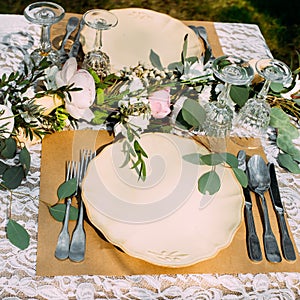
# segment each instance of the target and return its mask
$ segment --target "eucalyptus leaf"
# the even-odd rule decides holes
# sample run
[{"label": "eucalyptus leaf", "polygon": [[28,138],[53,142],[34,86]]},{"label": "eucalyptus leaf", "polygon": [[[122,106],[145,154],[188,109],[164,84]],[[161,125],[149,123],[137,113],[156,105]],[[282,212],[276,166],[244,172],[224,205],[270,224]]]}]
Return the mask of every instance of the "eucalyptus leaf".
[{"label": "eucalyptus leaf", "polygon": [[201,158],[200,158],[203,163],[210,166],[214,166],[223,163],[225,161],[224,157],[218,153],[210,153],[212,154],[202,155]]},{"label": "eucalyptus leaf", "polygon": [[224,153],[220,153],[220,154],[223,158],[226,163],[231,167],[233,168],[237,168],[238,166],[238,161],[237,157],[230,153],[226,152]]},{"label": "eucalyptus leaf", "polygon": [[278,134],[283,134],[287,136],[291,139],[297,139],[299,136],[299,132],[297,128],[290,123],[286,124],[284,124],[280,127],[278,129]]},{"label": "eucalyptus leaf", "polygon": [[276,142],[277,142],[277,146],[283,151],[288,154],[290,154],[293,158],[295,160],[300,161],[300,150],[297,148],[295,146],[292,141],[287,135],[283,134],[278,134]]},{"label": "eucalyptus leaf", "polygon": [[249,87],[245,86],[240,86],[232,85],[230,89],[230,98],[237,104],[241,107],[246,103],[249,97],[249,91],[250,91]]},{"label": "eucalyptus leaf", "polygon": [[280,153],[278,156],[278,162],[280,166],[286,169],[291,172],[296,174],[300,174],[300,169],[298,163],[296,163],[293,159],[291,155],[284,153],[285,154]]},{"label": "eucalyptus leaf", "polygon": [[8,137],[10,138],[5,139],[5,146],[3,150],[2,149],[1,154],[4,158],[8,158],[9,159],[14,157],[16,153],[17,147],[16,141],[12,137]]},{"label": "eucalyptus leaf", "polygon": [[199,128],[204,122],[206,118],[206,113],[204,109],[197,101],[190,99],[186,99],[182,107],[182,114],[184,121],[188,123],[190,125],[195,128]]},{"label": "eucalyptus leaf", "polygon": [[163,68],[159,55],[156,53],[151,49],[150,54],[150,61],[152,65],[156,68],[160,70],[163,70]]},{"label": "eucalyptus leaf", "polygon": [[183,69],[183,64],[180,62],[173,62],[175,63],[170,63],[168,66],[168,70],[172,71],[176,70],[181,74],[182,74],[184,70]]},{"label": "eucalyptus leaf", "polygon": [[282,92],[284,90],[284,86],[283,83],[277,82],[271,82],[270,87],[270,88],[273,92],[278,93]]},{"label": "eucalyptus leaf", "polygon": [[1,175],[6,171],[9,166],[3,162],[1,160],[0,163],[0,175]]},{"label": "eucalyptus leaf", "polygon": [[241,186],[246,187],[248,186],[248,178],[244,171],[238,168],[235,167],[233,168],[232,169],[237,179],[241,185]]},{"label": "eucalyptus leaf", "polygon": [[176,117],[176,126],[177,126],[182,129],[184,130],[187,129],[185,130],[190,130],[193,126],[186,122],[183,117],[182,110],[180,110]]},{"label": "eucalyptus leaf", "polygon": [[69,197],[75,193],[77,186],[77,180],[76,178],[72,178],[72,179],[66,181],[60,185],[57,191],[58,198],[59,200],[64,199],[68,197]]},{"label": "eucalyptus leaf", "polygon": [[198,190],[203,194],[207,194],[207,193],[211,195],[214,194],[219,191],[221,184],[220,178],[216,172],[212,170],[204,174],[199,178],[198,183]]},{"label": "eucalyptus leaf", "polygon": [[19,160],[23,168],[25,175],[25,177],[28,173],[30,168],[31,160],[30,154],[26,147],[23,147],[20,152],[19,156]]},{"label": "eucalyptus leaf", "polygon": [[196,165],[202,165],[203,163],[201,159],[201,157],[202,155],[198,153],[190,153],[192,154],[187,154],[183,156],[183,159],[188,162]]},{"label": "eucalyptus leaf", "polygon": [[[56,220],[60,222],[62,222],[64,219],[66,208],[66,204],[60,203],[53,206],[49,207],[49,211],[52,217]],[[71,205],[70,208],[69,220],[77,220],[78,216],[78,209],[75,207]]]},{"label": "eucalyptus leaf", "polygon": [[6,188],[10,189],[14,189],[20,186],[25,174],[22,166],[12,166],[5,171],[2,176],[3,184]]},{"label": "eucalyptus leaf", "polygon": [[7,237],[12,244],[22,250],[26,249],[29,245],[30,237],[28,233],[23,226],[22,226],[15,221],[11,219],[9,219],[6,230],[7,230]]},{"label": "eucalyptus leaf", "polygon": [[270,121],[269,125],[275,128],[279,128],[287,124],[290,124],[290,120],[289,117],[281,108],[277,107],[273,107],[271,108],[270,117]]}]

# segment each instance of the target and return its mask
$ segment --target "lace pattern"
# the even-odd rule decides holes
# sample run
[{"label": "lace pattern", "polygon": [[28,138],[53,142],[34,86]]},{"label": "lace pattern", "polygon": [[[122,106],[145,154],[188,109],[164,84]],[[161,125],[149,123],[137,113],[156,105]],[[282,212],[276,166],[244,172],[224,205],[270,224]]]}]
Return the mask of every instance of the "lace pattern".
[{"label": "lace pattern", "polygon": [[[0,299],[120,299],[297,299],[300,294],[300,273],[238,274],[234,275],[222,274],[155,275],[125,276],[120,277],[106,276],[68,276],[40,277],[35,274],[37,246],[37,227],[39,192],[40,164],[41,144],[36,144],[30,148],[32,159],[32,165],[27,181],[13,193],[12,217],[23,225],[28,230],[31,239],[30,246],[25,251],[21,251],[10,244],[6,237],[5,232],[10,193],[1,191],[0,202]],[[225,53],[238,55],[247,59],[259,57],[271,54],[257,25],[216,23],[216,28]],[[278,178],[289,223],[299,251],[300,247],[300,212],[299,201],[300,177],[283,171],[277,167]],[[12,32],[24,31],[30,33],[34,38],[34,43],[37,43],[39,32],[37,27],[25,21],[23,16],[1,16],[0,31],[0,42],[7,33],[7,27]],[[0,69],[7,68],[16,68],[17,61],[11,53],[5,53],[6,56],[0,58]],[[278,150],[273,142],[265,141],[265,148],[269,162],[277,163],[275,159]],[[300,145],[300,140],[296,143]]]}]

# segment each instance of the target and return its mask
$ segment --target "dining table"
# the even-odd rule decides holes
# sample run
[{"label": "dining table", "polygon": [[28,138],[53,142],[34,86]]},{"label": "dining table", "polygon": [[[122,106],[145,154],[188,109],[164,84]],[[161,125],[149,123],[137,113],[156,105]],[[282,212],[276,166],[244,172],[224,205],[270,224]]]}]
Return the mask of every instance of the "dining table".
[{"label": "dining table", "polygon": [[[11,195],[10,191],[0,190],[0,299],[7,299],[217,299],[300,299],[300,264],[299,260],[300,240],[300,174],[293,174],[280,167],[276,159],[279,151],[274,140],[270,139],[268,134],[261,139],[261,148],[267,160],[275,165],[281,196],[286,214],[286,218],[297,255],[296,262],[287,262],[275,264],[269,263],[264,257],[262,262],[250,262],[246,254],[233,253],[237,256],[241,255],[247,261],[245,265],[224,252],[216,262],[212,261],[189,268],[153,268],[150,263],[145,263],[118,250],[111,249],[108,241],[104,246],[93,250],[95,264],[99,262],[98,269],[94,267],[92,258],[86,264],[55,261],[51,240],[56,241],[61,224],[51,225],[45,222],[50,215],[41,220],[47,213],[40,200],[41,196],[45,199],[48,194],[56,194],[56,176],[49,160],[63,154],[65,150],[59,143],[63,140],[71,140],[77,134],[71,131],[65,131],[61,137],[55,135],[46,137],[44,142],[31,143],[29,149],[31,156],[31,167],[26,180]],[[247,61],[264,57],[273,57],[264,37],[256,24],[213,22],[197,20],[180,20],[187,26],[203,26],[207,29],[208,39],[212,47],[213,55],[217,57],[223,54],[239,56]],[[10,37],[10,43],[22,43],[28,46],[28,52],[39,44],[40,27],[26,20],[23,15],[3,14],[0,17],[0,41],[2,49],[0,53],[0,74],[18,70],[22,54],[5,47],[3,41]],[[12,217],[25,227],[30,236],[30,244],[25,250],[21,250],[10,243],[6,236],[6,229],[10,201],[12,201]],[[51,32],[52,41],[58,35],[64,35],[67,18],[81,14],[67,13],[62,21],[54,26]],[[89,123],[81,121],[79,125],[80,130],[102,130]],[[244,253],[246,248],[245,237],[239,234],[235,243],[244,245]],[[110,261],[110,250],[120,252]],[[104,133],[100,133],[100,139],[111,139]],[[53,178],[54,182],[50,191],[46,187]],[[42,174],[48,166],[53,173]],[[296,146],[300,148],[300,138],[294,140]],[[245,227],[243,219],[240,226]],[[48,230],[47,237],[42,235]],[[101,255],[106,258],[101,262]],[[115,267],[115,263],[122,266]],[[41,185],[41,174],[43,179]]]}]

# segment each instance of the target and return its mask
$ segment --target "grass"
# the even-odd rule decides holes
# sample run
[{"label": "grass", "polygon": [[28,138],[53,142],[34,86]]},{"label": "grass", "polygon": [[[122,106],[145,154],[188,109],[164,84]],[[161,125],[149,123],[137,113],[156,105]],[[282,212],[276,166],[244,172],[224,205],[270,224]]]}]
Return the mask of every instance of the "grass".
[{"label": "grass", "polygon": [[[200,1],[182,0],[163,0],[113,0],[109,1],[105,0],[67,0],[61,1],[57,0],[56,2],[64,7],[66,11],[71,12],[83,13],[89,9],[96,8],[102,8],[107,9],[131,7],[140,7],[159,11],[170,15],[176,18],[184,20],[203,20],[221,22],[253,23],[257,24],[260,28],[274,57],[283,61],[290,65],[293,60],[298,67],[297,54],[297,50],[300,50],[300,0],[289,0],[285,1],[279,0],[204,0]],[[7,13],[22,14],[25,7],[33,1],[23,0],[7,0],[0,5],[0,13]]]}]

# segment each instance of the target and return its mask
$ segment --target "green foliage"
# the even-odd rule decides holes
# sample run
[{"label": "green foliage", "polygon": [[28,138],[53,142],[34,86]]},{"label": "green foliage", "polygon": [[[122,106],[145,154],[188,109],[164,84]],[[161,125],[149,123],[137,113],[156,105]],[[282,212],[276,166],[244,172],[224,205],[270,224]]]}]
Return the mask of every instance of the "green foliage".
[{"label": "green foliage", "polygon": [[206,165],[212,167],[211,171],[207,172],[201,176],[198,180],[198,190],[203,194],[209,193],[210,195],[218,192],[221,186],[221,182],[219,176],[215,170],[215,167],[220,164],[227,164],[231,167],[236,178],[240,184],[245,188],[248,184],[248,179],[245,173],[238,168],[238,160],[233,154],[226,152],[221,153],[213,153],[202,155],[199,153],[191,153],[183,156],[183,159],[188,162],[198,165]]},{"label": "green foliage", "polygon": [[11,219],[9,219],[6,229],[7,233],[7,236],[10,242],[17,247],[22,250],[26,249],[29,245],[30,238],[28,232],[19,224],[15,221]]},{"label": "green foliage", "polygon": [[[0,184],[2,189],[15,189],[20,186],[21,183],[28,173],[30,168],[30,154],[25,146],[20,150],[18,150],[16,142],[14,138],[10,137],[9,138],[0,140],[0,155],[6,162],[1,162],[0,167],[0,176],[1,180]],[[14,158],[13,162],[9,163],[6,159],[12,159]]]},{"label": "green foliage", "polygon": [[156,68],[160,70],[163,70],[163,68],[160,58],[157,53],[155,53],[151,48],[150,55],[150,61],[152,65]]},{"label": "green foliage", "polygon": [[197,129],[201,128],[206,118],[206,113],[203,107],[197,101],[190,99],[186,99],[182,107],[181,113],[182,113],[183,120],[188,124],[195,129]]},{"label": "green foliage", "polygon": [[247,86],[238,86],[232,85],[230,89],[230,96],[233,101],[240,107],[244,106],[244,105],[249,98],[249,96],[250,88]]},{"label": "green foliage", "polygon": [[147,175],[146,164],[144,158],[148,158],[147,154],[144,150],[141,145],[136,138],[139,138],[139,134],[128,124],[124,124],[127,128],[127,138],[124,139],[122,146],[122,152],[124,153],[125,157],[123,164],[120,167],[122,168],[126,166],[130,163],[131,163],[131,169],[135,169],[138,175],[138,179],[144,181],[145,181]]},{"label": "green foliage", "polygon": [[298,130],[291,124],[288,116],[281,108],[277,107],[273,107],[271,110],[270,126],[271,126],[277,129],[277,137],[276,142],[278,147],[281,151],[278,156],[278,161],[281,166],[294,173],[300,173],[300,169],[298,164],[300,163],[300,153],[299,149],[297,149],[293,143],[293,139],[298,138],[299,134]]},{"label": "green foliage", "polygon": [[58,199],[61,200],[71,196],[72,195],[76,192],[77,186],[77,180],[76,178],[72,178],[72,179],[66,181],[61,184],[58,189],[57,192]]},{"label": "green foliage", "polygon": [[198,180],[198,190],[203,194],[207,194],[207,193],[211,195],[214,194],[219,191],[221,184],[220,178],[219,177],[217,173],[213,170],[210,171],[202,175]]},{"label": "green foliage", "polygon": [[[66,208],[66,204],[60,203],[56,204],[56,205],[49,207],[49,211],[52,217],[56,220],[60,222],[62,222],[64,219]],[[78,208],[75,207],[71,205],[70,208],[70,212],[69,219],[72,220],[77,220],[78,216]]]}]

